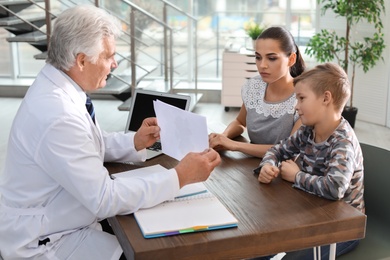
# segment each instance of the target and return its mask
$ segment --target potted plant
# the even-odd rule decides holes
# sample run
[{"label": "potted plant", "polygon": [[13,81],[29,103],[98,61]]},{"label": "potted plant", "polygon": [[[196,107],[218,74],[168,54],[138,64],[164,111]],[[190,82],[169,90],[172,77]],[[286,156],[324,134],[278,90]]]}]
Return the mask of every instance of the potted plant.
[{"label": "potted plant", "polygon": [[[384,34],[382,33],[383,25],[381,21],[381,15],[385,12],[384,0],[317,0],[318,4],[322,5],[321,10],[323,16],[327,10],[331,10],[338,16],[345,18],[345,35],[340,36],[333,30],[322,29],[321,32],[314,35],[309,42],[305,51],[310,57],[314,56],[317,61],[324,62],[336,61],[344,69],[347,74],[351,71],[351,95],[349,104],[344,107],[343,113],[343,117],[347,119],[353,128],[354,126],[357,112],[357,108],[353,106],[353,100],[355,73],[357,66],[362,67],[363,71],[367,72],[370,68],[374,67],[379,59],[383,59],[382,54],[385,47],[384,38]],[[356,31],[356,25],[360,22],[368,22],[373,28],[371,37],[363,37],[359,38],[351,37],[351,33]]]},{"label": "potted plant", "polygon": [[263,32],[265,28],[261,25],[255,22],[253,18],[246,22],[244,22],[244,29],[247,35],[248,35],[252,42],[253,49],[255,49],[255,42],[259,35]]}]

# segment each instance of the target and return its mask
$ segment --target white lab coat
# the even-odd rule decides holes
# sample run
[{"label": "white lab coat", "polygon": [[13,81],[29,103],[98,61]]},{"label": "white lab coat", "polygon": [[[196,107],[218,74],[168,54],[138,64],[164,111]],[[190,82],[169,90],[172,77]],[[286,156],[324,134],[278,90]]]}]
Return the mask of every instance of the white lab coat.
[{"label": "white lab coat", "polygon": [[[80,88],[76,87],[59,71],[47,63],[27,93],[14,120],[10,135],[6,161],[0,184],[1,201],[0,206],[0,253],[4,259],[24,258],[43,259],[100,259],[104,260],[118,258],[122,251],[115,237],[99,231],[101,226],[96,221],[119,214],[129,214],[140,208],[153,206],[165,200],[173,198],[179,189],[179,181],[174,169],[143,178],[110,178],[106,169],[103,165],[103,161],[145,161],[146,150],[138,152],[134,149],[133,134],[115,133],[109,134],[101,132],[98,125],[93,123],[85,107],[86,95]],[[38,241],[50,237],[50,243],[38,246]]]}]

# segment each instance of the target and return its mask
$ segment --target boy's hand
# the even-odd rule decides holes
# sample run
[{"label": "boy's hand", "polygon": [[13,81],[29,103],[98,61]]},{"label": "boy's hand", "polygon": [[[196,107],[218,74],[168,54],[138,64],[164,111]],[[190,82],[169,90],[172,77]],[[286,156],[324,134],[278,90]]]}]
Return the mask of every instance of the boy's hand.
[{"label": "boy's hand", "polygon": [[259,182],[264,183],[269,183],[275,178],[278,176],[280,171],[278,167],[269,164],[265,164],[261,169],[260,173],[258,178]]},{"label": "boy's hand", "polygon": [[295,177],[296,175],[300,170],[299,166],[292,160],[282,161],[280,168],[281,177],[285,180],[295,183]]}]

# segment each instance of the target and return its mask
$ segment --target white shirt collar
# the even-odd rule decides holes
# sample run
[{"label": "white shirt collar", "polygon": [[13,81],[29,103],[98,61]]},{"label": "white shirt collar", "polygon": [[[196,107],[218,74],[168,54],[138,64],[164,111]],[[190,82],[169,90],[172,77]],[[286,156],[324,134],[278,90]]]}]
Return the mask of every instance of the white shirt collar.
[{"label": "white shirt collar", "polygon": [[86,102],[87,96],[86,94],[80,86],[69,76],[63,71],[61,70],[59,70],[60,73],[66,77],[64,78],[67,78],[71,84],[75,87],[76,91],[77,91],[84,102]]}]

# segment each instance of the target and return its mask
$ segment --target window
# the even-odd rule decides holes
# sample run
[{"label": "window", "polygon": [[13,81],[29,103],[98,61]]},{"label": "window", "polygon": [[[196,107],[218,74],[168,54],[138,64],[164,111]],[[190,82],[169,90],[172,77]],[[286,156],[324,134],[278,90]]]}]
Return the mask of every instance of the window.
[{"label": "window", "polygon": [[[243,29],[244,22],[250,19],[265,25],[279,25],[284,26],[291,31],[301,49],[303,55],[305,45],[315,31],[316,0],[302,0],[298,1],[284,0],[194,0],[187,1],[177,0],[171,0],[170,2],[186,12],[198,18],[197,27],[197,73],[199,81],[221,81],[221,73],[222,53],[229,42],[236,42],[246,47],[248,38]],[[4,66],[0,67],[0,76],[21,78],[26,77],[34,77],[44,64],[44,60],[35,60],[34,55],[41,52],[26,43],[14,43],[13,48],[5,39],[11,35],[5,30],[1,28],[0,33],[1,50],[0,59]],[[188,38],[188,30],[184,29],[193,21],[178,11],[168,7],[168,24],[176,29],[175,36],[177,41],[173,47],[175,55],[174,60],[175,75],[178,79],[192,77],[187,75],[194,65],[194,61],[191,57],[195,51],[188,49],[194,44],[187,41],[195,38]],[[162,43],[158,46],[153,46],[144,50],[137,55],[137,59],[141,62],[151,62],[151,57],[163,58]],[[119,1],[101,1],[100,5],[128,20],[129,16],[126,11],[129,7]],[[154,23],[150,23],[149,27],[144,29],[142,39],[147,41],[146,33],[153,32],[152,39],[162,37],[161,28],[157,31],[153,29]],[[62,10],[66,8],[60,2],[52,1],[52,9]],[[163,3],[158,0],[149,0],[147,4],[161,7]],[[120,43],[119,49],[123,49],[128,52],[129,48]],[[156,14],[156,17],[162,17],[162,7],[157,9],[161,14]],[[156,51],[156,55],[150,55],[152,51]],[[11,65],[11,60],[15,61],[15,66]],[[140,4],[144,1],[132,1]],[[155,71],[162,74],[162,69]],[[303,58],[310,62],[308,57]]]}]

